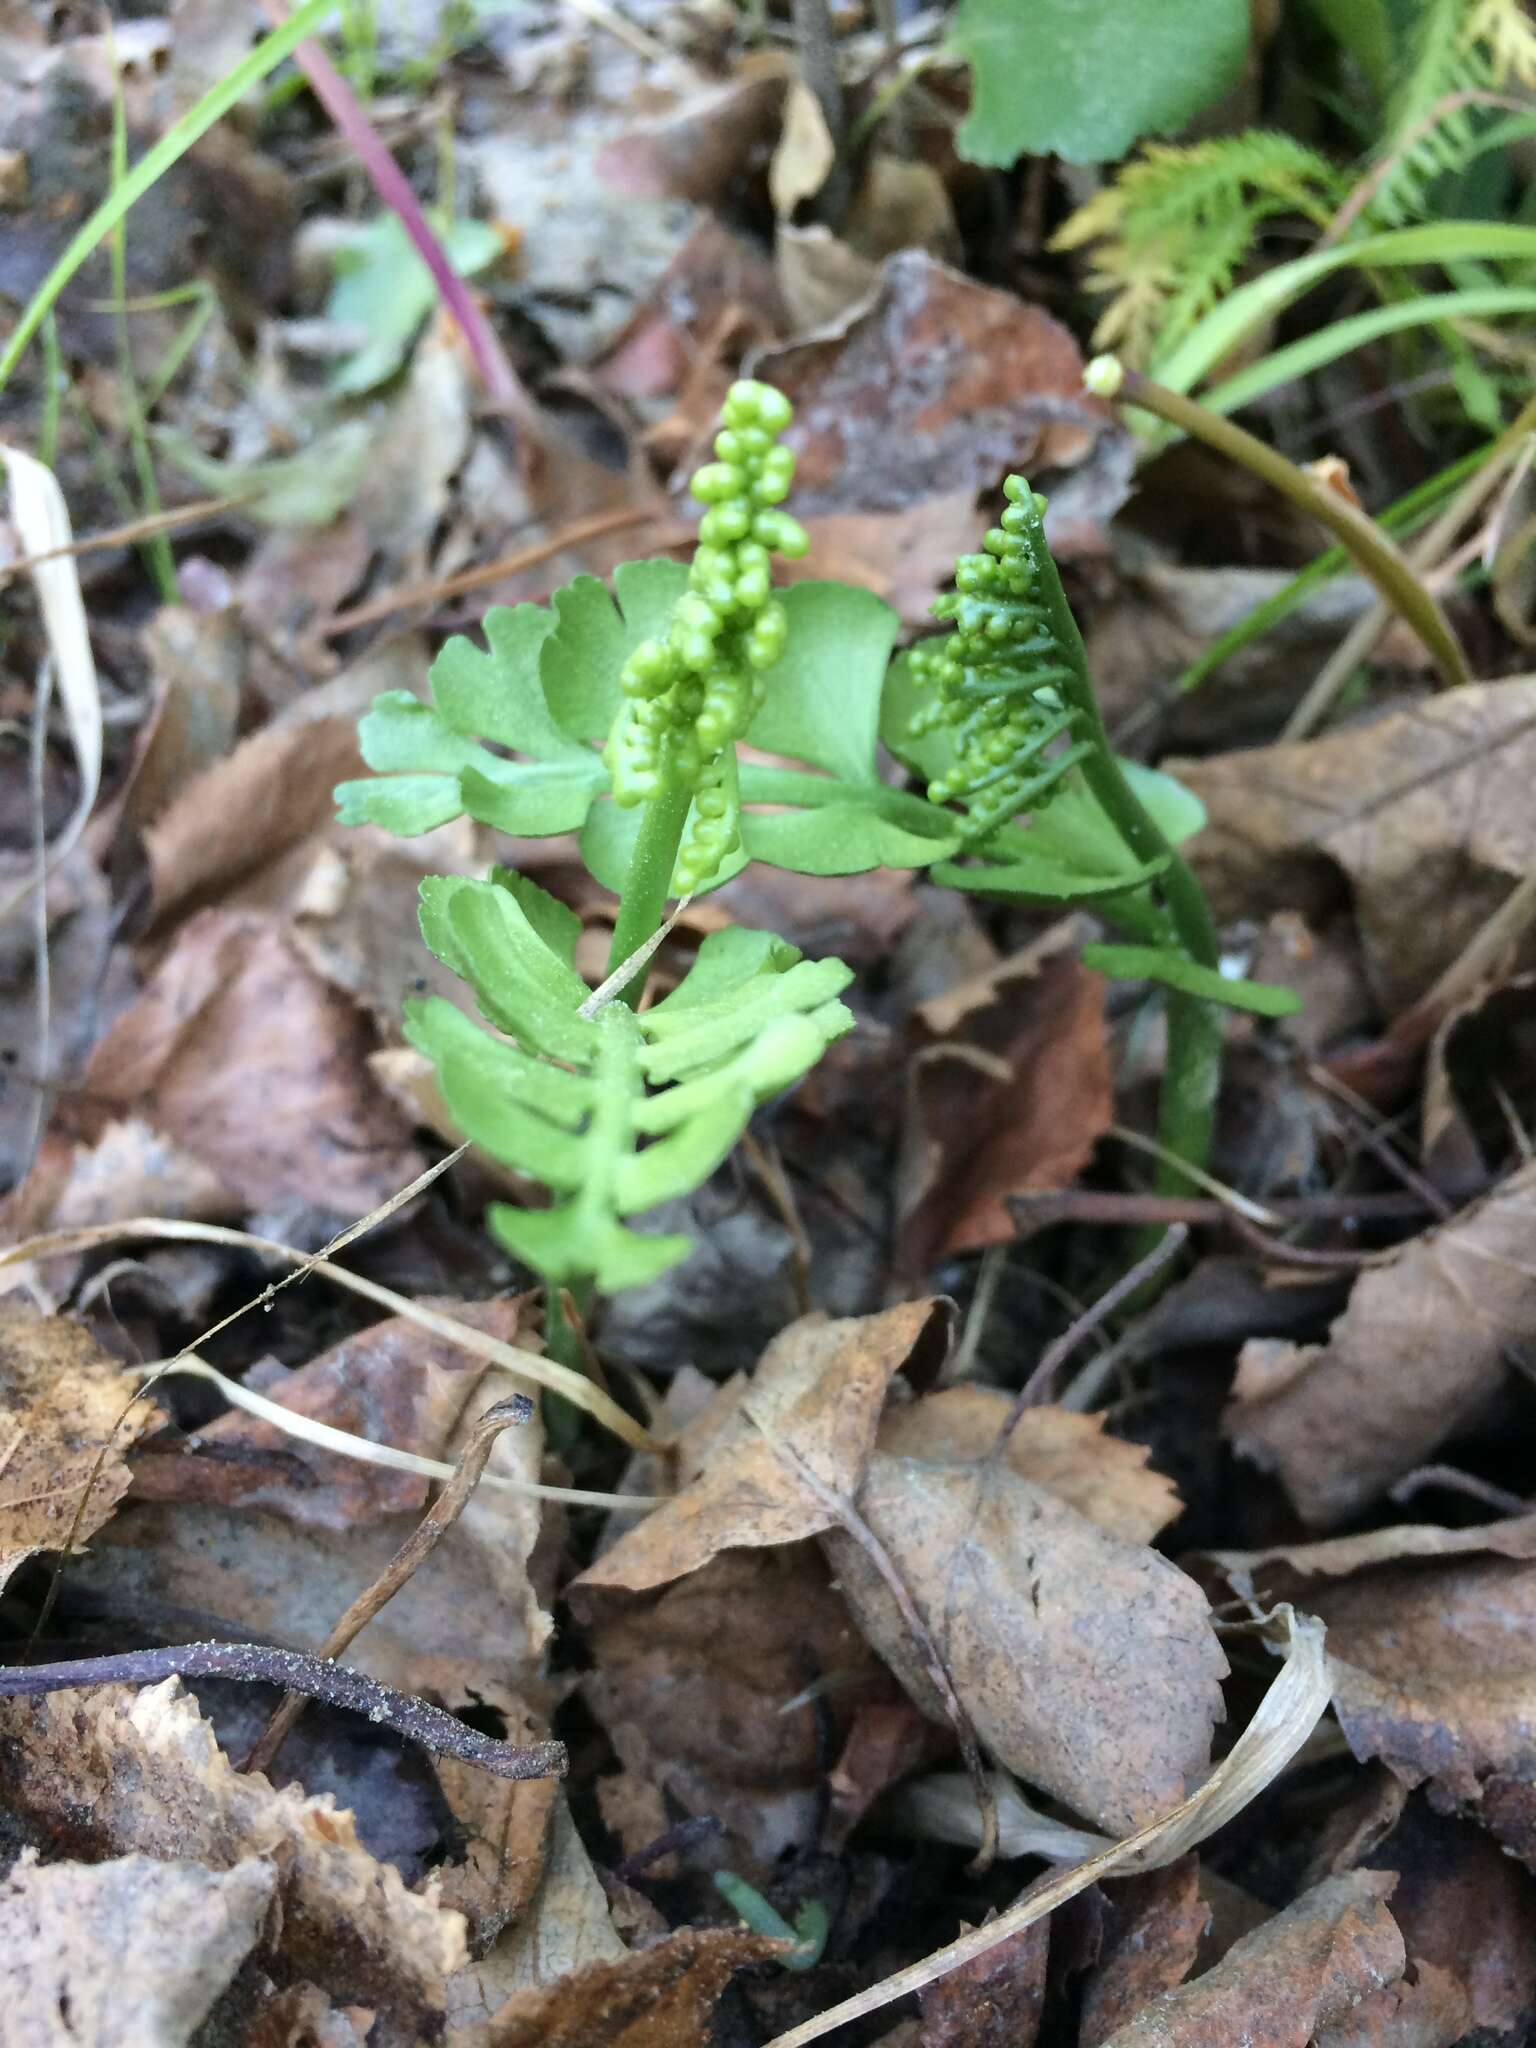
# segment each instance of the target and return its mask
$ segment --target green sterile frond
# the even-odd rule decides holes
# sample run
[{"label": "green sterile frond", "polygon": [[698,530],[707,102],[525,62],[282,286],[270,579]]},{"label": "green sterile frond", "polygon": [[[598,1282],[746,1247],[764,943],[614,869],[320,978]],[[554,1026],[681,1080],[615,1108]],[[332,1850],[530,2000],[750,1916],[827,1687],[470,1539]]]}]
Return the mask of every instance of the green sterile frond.
[{"label": "green sterile frond", "polygon": [[1095,342],[1142,366],[1175,346],[1228,289],[1267,219],[1297,212],[1322,225],[1344,195],[1348,181],[1325,157],[1289,136],[1269,130],[1251,130],[1190,145],[1147,143],[1105,187],[1071,215],[1052,241],[1056,249],[1091,247],[1093,265],[1087,287],[1110,301],[1096,329]]},{"label": "green sterile frond", "polygon": [[1376,158],[1383,169],[1363,213],[1366,228],[1399,227],[1435,218],[1435,187],[1444,179],[1465,171],[1500,124],[1475,96],[1536,87],[1536,33],[1523,0],[1421,0],[1408,33]]},{"label": "green sterile frond", "polygon": [[374,823],[405,837],[431,829],[464,814],[521,836],[544,836],[579,828],[607,778],[596,750],[552,714],[540,679],[540,653],[557,620],[540,606],[495,607],[484,617],[485,649],[461,635],[448,641],[430,669],[431,703],[399,690],[380,695],[358,725],[362,754],[374,777],[341,784],[336,793],[342,823]]},{"label": "green sterile frond", "polygon": [[570,963],[571,915],[525,879],[501,874],[486,882],[439,878],[422,885],[422,929],[431,949],[470,984],[481,1012],[506,1035],[494,1036],[441,996],[407,1006],[407,1037],[433,1061],[447,1109],[464,1135],[507,1167],[546,1186],[557,1199],[549,1209],[526,1211],[503,1205],[491,1211],[491,1225],[506,1247],[552,1283],[614,1289],[648,1280],[686,1254],[689,1240],[632,1231],[625,1219],[696,1188],[729,1155],[759,1102],[796,1082],[854,1021],[837,997],[852,976],[840,961],[806,962],[794,948],[769,935],[733,929],[706,938],[693,971],[667,999],[639,1017],[619,1002],[581,1016],[589,992]]}]

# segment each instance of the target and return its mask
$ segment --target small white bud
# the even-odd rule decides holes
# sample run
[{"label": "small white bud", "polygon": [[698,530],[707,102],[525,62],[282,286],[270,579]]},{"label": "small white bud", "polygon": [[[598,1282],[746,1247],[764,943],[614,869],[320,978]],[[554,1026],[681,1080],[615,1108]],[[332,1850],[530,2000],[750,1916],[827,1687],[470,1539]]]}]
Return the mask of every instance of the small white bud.
[{"label": "small white bud", "polygon": [[1083,383],[1086,391],[1105,399],[1113,399],[1120,393],[1124,379],[1124,367],[1119,358],[1111,354],[1103,354],[1091,359],[1083,371]]}]

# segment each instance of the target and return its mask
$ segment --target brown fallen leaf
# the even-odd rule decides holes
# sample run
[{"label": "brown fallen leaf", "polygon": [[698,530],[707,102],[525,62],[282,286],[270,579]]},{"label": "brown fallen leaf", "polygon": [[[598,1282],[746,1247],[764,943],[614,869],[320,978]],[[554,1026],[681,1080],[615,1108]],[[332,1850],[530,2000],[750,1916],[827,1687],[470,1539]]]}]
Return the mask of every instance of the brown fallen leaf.
[{"label": "brown fallen leaf", "polygon": [[822,1830],[821,1847],[833,1853],[843,1850],[856,1827],[884,1794],[949,1746],[910,1700],[902,1698],[859,1706],[834,1768],[828,1776],[829,1813]]},{"label": "brown fallen leaf", "polygon": [[35,1850],[25,1849],[0,1886],[0,1950],[5,1956],[4,2036],[9,2048],[63,2048],[86,2041],[96,2048],[182,2048],[201,2026],[257,1940],[279,1878],[274,1863],[252,1855],[219,1872],[188,1862],[129,1855],[94,1865],[75,1863],[38,1864]]},{"label": "brown fallen leaf", "polygon": [[229,1872],[257,1857],[275,1876],[276,1913],[267,1917],[255,1953],[283,1981],[302,1976],[336,1998],[378,2008],[369,2048],[414,2048],[443,2010],[444,1980],[464,1959],[463,1921],[431,1897],[412,1894],[393,1866],[379,1862],[359,1845],[350,1813],[293,1789],[277,1792],[264,1777],[239,1775],[218,1748],[211,1728],[175,1679],[136,1693],[109,1687],[0,1702],[0,1797],[9,1810],[46,1835],[66,1855],[95,1863],[131,1854]]},{"label": "brown fallen leaf", "polygon": [[1536,1868],[1536,1563],[1498,1556],[1370,1567],[1337,1584],[1317,1584],[1312,1604],[1327,1626],[1334,1710],[1357,1758],[1378,1757],[1408,1786],[1427,1783],[1431,1802],[1443,1810],[1470,1812],[1514,1855]]},{"label": "brown fallen leaf", "polygon": [[[1193,1581],[1149,1548],[1110,1537],[1069,1504],[1002,1464],[948,1463],[876,1452],[856,1507],[905,1584],[984,1746],[1011,1771],[1049,1791],[1111,1833],[1126,1834],[1180,1801],[1209,1760],[1212,1725],[1223,1714],[1220,1681],[1227,1671],[1203,1596]],[[937,1720],[943,1713],[927,1669],[884,1579],[854,1535],[838,1528],[820,1539],[860,1626],[919,1705]]]},{"label": "brown fallen leaf", "polygon": [[730,1978],[739,1968],[777,1958],[783,1945],[760,1936],[727,1930],[684,1928],[651,1947],[514,1994],[491,2018],[484,2033],[484,2048],[709,2048],[711,2013]]},{"label": "brown fallen leaf", "polygon": [[1239,1453],[1277,1472],[1303,1519],[1316,1526],[1335,1525],[1375,1500],[1396,1479],[1418,1466],[1447,1438],[1476,1419],[1497,1394],[1507,1374],[1506,1351],[1536,1335],[1536,1269],[1529,1257],[1536,1206],[1536,1167],[1526,1167],[1448,1223],[1407,1243],[1392,1259],[1361,1274],[1325,1345],[1299,1346],[1271,1339],[1245,1345],[1225,1426]]},{"label": "brown fallen leaf", "polygon": [[[1025,1410],[1008,1437],[1004,1461],[1019,1477],[1060,1497],[1108,1534],[1128,1542],[1148,1543],[1182,1511],[1174,1482],[1150,1467],[1148,1447],[1105,1435],[1105,1416],[1045,1406]],[[936,1391],[905,1406],[891,1405],[881,1419],[877,1448],[890,1455],[955,1462],[979,1462],[990,1453],[1013,1406],[1012,1397],[997,1389],[965,1384]]]},{"label": "brown fallen leaf", "polygon": [[1076,2048],[1098,2048],[1153,2000],[1181,1986],[1193,1968],[1211,1915],[1200,1893],[1199,1857],[1192,1853],[1166,1868],[1112,1882],[1106,1889],[1107,1920],[1100,1957],[1084,1987]]},{"label": "brown fallen leaf", "polygon": [[1218,917],[1257,916],[1288,909],[1318,923],[1343,896],[1351,900],[1372,984],[1389,1019],[1421,996],[1536,863],[1536,825],[1527,796],[1536,772],[1536,676],[1463,687],[1364,725],[1309,742],[1164,763],[1205,803],[1209,821],[1188,850]]},{"label": "brown fallen leaf", "polygon": [[814,1535],[834,1519],[829,1509],[777,1455],[750,1414],[755,1413],[804,1459],[824,1485],[845,1496],[856,1491],[874,1445],[879,1417],[891,1379],[903,1367],[916,1376],[932,1376],[948,1340],[950,1311],[938,1300],[925,1298],[864,1318],[802,1318],[769,1345],[750,1381],[737,1377],[683,1436],[677,1498],[630,1529],[573,1583],[579,1588],[644,1591],[695,1571],[727,1547],[784,1545]]},{"label": "brown fallen leaf", "polygon": [[855,1628],[813,1544],[795,1543],[772,1549],[730,1549],[671,1585],[638,1596],[582,1586],[577,1598],[594,1664],[582,1691],[625,1764],[689,1812],[716,1816],[766,1865],[788,1848],[812,1844],[820,1823],[828,1740],[839,1742],[862,1705],[890,1700],[896,1690],[883,1666]]},{"label": "brown fallen leaf", "polygon": [[1037,2038],[1045,1999],[1050,1936],[1050,1920],[1042,1920],[1025,1927],[994,1948],[927,1987],[918,1995],[922,2019],[918,2048],[1032,2048]]},{"label": "brown fallen leaf", "polygon": [[788,437],[797,455],[797,511],[811,515],[834,511],[897,511],[926,496],[993,488],[1005,468],[1065,468],[1081,463],[1100,440],[1116,441],[1122,433],[1099,402],[1083,394],[1081,355],[1068,330],[1040,308],[1022,304],[1013,294],[976,283],[919,250],[904,250],[885,260],[875,293],[840,329],[771,351],[760,362],[757,373],[785,390],[796,406],[797,422]]},{"label": "brown fallen leaf", "polygon": [[1391,1873],[1357,1872],[1323,1881],[1234,1947],[1204,1975],[1155,1999],[1109,2039],[1104,2048],[1284,2048],[1303,2048],[1349,2014],[1359,2000],[1402,1977],[1405,1957],[1402,1938],[1386,1906],[1396,1880]]},{"label": "brown fallen leaf", "polygon": [[17,1301],[0,1302],[0,1588],[27,1558],[71,1545],[78,1556],[88,1539],[108,1522],[129,1484],[125,1450],[158,1419],[153,1403],[137,1395],[137,1382],[78,1325],[64,1318],[41,1318]]},{"label": "brown fallen leaf", "polygon": [[97,1044],[85,1079],[87,1093],[109,1109],[131,1110],[181,1146],[257,1212],[281,1207],[348,1223],[389,1199],[424,1169],[405,1122],[366,1073],[367,1032],[354,1007],[315,976],[279,923],[253,913],[206,910],[185,925],[139,998]]},{"label": "brown fallen leaf", "polygon": [[923,1039],[909,1069],[909,1094],[898,1183],[899,1259],[907,1272],[921,1273],[955,1252],[1013,1240],[1017,1228],[1006,1199],[1032,1188],[1070,1186],[1114,1117],[1112,1087],[1103,1013],[1104,980],[1082,966],[1077,954],[1087,921],[1068,917],[1015,957],[916,1011]]}]

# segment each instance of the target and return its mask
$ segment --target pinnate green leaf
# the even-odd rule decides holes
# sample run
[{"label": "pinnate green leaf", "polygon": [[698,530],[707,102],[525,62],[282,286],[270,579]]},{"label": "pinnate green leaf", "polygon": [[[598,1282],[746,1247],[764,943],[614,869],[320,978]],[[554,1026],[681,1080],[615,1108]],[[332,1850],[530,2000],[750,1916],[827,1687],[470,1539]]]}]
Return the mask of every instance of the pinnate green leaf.
[{"label": "pinnate green leaf", "polygon": [[727,1157],[759,1101],[797,1081],[853,1019],[837,997],[852,976],[835,960],[812,962],[773,936],[731,928],[705,939],[693,971],[671,995],[640,1017],[618,1002],[583,1016],[588,990],[571,963],[578,921],[527,879],[498,870],[489,881],[433,877],[422,886],[422,933],[437,956],[472,986],[480,1011],[504,1036],[485,1031],[455,1005],[438,996],[407,1005],[407,1037],[434,1062],[448,1111],[466,1136],[503,1163],[549,1187],[556,1200],[549,1210],[492,1209],[491,1226],[508,1249],[556,1285],[591,1281],[608,1290],[648,1281],[687,1254],[688,1239],[634,1232],[625,1219],[698,1186]]},{"label": "pinnate green leaf", "polygon": [[962,154],[978,163],[1006,167],[1025,154],[1056,154],[1074,162],[1102,162],[1120,158],[1143,135],[1175,131],[1230,86],[1241,68],[1249,37],[1249,0],[962,0],[953,18],[948,48],[972,69],[972,106],[956,137]]}]

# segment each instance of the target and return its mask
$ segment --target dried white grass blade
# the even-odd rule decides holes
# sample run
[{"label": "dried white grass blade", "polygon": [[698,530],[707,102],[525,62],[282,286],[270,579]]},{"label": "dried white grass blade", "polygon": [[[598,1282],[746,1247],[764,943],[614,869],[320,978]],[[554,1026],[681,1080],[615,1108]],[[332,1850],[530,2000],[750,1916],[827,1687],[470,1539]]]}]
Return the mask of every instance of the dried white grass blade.
[{"label": "dried white grass blade", "polygon": [[1101,1852],[1039,1883],[1012,1909],[933,1954],[772,2040],[766,2048],[800,2048],[929,1984],[1009,1939],[1100,1879],[1163,1867],[1215,1832],[1272,1782],[1302,1747],[1330,1702],[1322,1622],[1283,1606],[1275,1614],[1287,1638],[1286,1660],[1246,1730],[1198,1790],[1164,1817]]},{"label": "dried white grass blade", "polygon": [[321,1257],[302,1252],[283,1243],[224,1226],[174,1219],[141,1217],[37,1235],[0,1250],[0,1267],[78,1252],[127,1239],[142,1238],[227,1244],[279,1257],[342,1286],[524,1380],[559,1393],[634,1448],[653,1452],[661,1448],[656,1439],[583,1374],[529,1351],[504,1342]]},{"label": "dried white grass blade", "polygon": [[[80,793],[75,811],[49,851],[48,866],[55,866],[77,840],[95,804],[101,776],[103,735],[100,694],[75,559],[67,555],[33,563],[31,573],[37,593],[57,688],[66,712],[80,776]],[[51,470],[28,454],[0,442],[0,457],[8,480],[11,515],[27,557],[43,555],[72,543],[72,531],[64,497]],[[40,881],[35,872],[0,904],[0,917],[6,916],[29,897]]]},{"label": "dried white grass blade", "polygon": [[691,894],[681,899],[671,914],[664,919],[662,925],[588,995],[577,1010],[577,1016],[587,1020],[593,1019],[627,987],[639,970],[649,962],[693,900]]},{"label": "dried white grass blade", "polygon": [[[292,1409],[226,1377],[194,1353],[185,1353],[138,1369],[149,1378],[174,1373],[201,1378],[213,1384],[234,1405],[283,1431],[289,1437],[355,1460],[442,1481],[453,1478],[455,1466],[356,1435]],[[514,1479],[487,1470],[478,1482],[480,1490],[498,1490],[575,1505],[641,1512],[667,1504],[671,1496],[622,1495]]]}]

